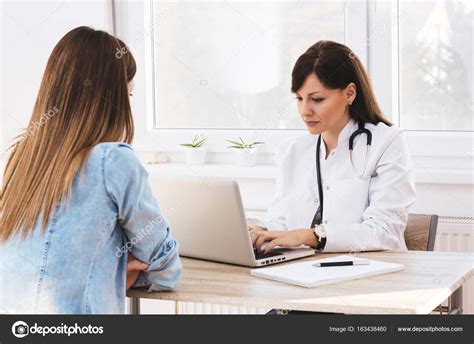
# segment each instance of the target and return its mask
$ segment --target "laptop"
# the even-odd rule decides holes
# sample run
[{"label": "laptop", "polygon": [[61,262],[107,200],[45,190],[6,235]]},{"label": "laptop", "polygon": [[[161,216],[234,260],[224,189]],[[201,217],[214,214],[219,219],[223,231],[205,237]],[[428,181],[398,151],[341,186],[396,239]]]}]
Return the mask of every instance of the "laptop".
[{"label": "laptop", "polygon": [[181,256],[245,266],[252,267],[260,267],[304,257],[314,255],[315,251],[307,247],[289,248],[277,247],[264,255],[253,248],[241,199],[239,187],[235,180],[226,178],[185,176],[163,176],[151,175],[149,180],[154,194],[158,201],[163,215],[170,223],[172,234],[179,243],[179,250]]}]

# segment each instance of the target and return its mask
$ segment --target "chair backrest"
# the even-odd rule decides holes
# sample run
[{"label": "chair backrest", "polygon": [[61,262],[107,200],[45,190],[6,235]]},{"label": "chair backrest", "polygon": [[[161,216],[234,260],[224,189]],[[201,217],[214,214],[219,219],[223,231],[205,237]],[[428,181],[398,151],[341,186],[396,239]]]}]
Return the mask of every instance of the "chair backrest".
[{"label": "chair backrest", "polygon": [[408,250],[433,251],[434,247],[437,228],[438,222],[438,215],[409,214],[408,219],[407,226],[405,232],[405,240]]}]

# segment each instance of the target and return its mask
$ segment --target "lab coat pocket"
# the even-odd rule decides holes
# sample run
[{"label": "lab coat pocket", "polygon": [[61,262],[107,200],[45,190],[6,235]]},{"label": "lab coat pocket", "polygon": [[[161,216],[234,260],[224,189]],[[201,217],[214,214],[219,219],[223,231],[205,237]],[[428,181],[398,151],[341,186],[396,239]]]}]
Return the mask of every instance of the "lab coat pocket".
[{"label": "lab coat pocket", "polygon": [[362,214],[368,206],[368,200],[370,180],[368,177],[363,179],[355,177],[353,178],[343,179],[333,182],[332,193],[330,188],[328,192],[328,200],[330,200],[330,208],[332,212],[332,217],[338,219],[338,222],[348,223],[361,222],[362,220]]}]

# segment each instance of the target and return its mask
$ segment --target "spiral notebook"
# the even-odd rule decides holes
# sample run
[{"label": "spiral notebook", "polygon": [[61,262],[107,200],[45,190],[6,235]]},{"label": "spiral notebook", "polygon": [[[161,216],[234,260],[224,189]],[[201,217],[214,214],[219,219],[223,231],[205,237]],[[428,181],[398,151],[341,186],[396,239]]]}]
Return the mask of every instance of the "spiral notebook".
[{"label": "spiral notebook", "polygon": [[257,277],[263,278],[295,285],[310,288],[351,280],[399,271],[404,269],[404,265],[373,260],[369,260],[369,265],[340,266],[332,267],[314,267],[313,264],[323,262],[345,261],[368,260],[350,256],[343,255],[324,259],[313,260],[273,267],[254,269],[251,270],[251,275]]}]

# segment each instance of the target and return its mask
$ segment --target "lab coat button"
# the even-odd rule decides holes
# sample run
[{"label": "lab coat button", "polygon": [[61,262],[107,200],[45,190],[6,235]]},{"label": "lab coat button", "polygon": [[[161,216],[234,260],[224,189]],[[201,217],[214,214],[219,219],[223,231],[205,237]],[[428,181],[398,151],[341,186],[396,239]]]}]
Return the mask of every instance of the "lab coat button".
[{"label": "lab coat button", "polygon": [[314,199],[314,203],[318,203],[318,199]]},{"label": "lab coat button", "polygon": [[327,224],[329,222],[326,220],[325,219],[324,224]]},{"label": "lab coat button", "polygon": [[329,190],[331,188],[328,186],[326,186],[326,190]]}]

